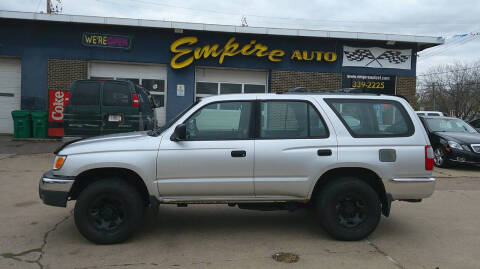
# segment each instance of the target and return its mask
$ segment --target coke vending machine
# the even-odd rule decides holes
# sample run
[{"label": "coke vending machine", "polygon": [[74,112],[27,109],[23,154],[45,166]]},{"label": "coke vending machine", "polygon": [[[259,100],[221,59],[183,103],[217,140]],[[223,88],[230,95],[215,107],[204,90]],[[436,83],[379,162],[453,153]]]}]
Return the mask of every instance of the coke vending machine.
[{"label": "coke vending machine", "polygon": [[49,89],[49,103],[48,126],[48,136],[53,137],[60,137],[64,136],[64,116],[65,106],[68,104],[70,96],[70,92],[66,90],[60,89]]}]

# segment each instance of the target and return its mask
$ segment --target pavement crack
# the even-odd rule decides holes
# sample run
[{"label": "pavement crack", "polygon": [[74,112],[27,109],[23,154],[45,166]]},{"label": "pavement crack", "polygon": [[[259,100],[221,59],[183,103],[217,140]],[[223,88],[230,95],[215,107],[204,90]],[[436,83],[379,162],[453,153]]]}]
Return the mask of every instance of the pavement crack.
[{"label": "pavement crack", "polygon": [[403,269],[406,268],[397,261],[389,255],[384,251],[377,246],[377,245],[370,241],[371,240],[366,239],[367,244],[374,248],[376,252],[380,253],[382,255],[391,263],[397,267]]},{"label": "pavement crack", "polygon": [[[57,229],[59,225],[63,223],[71,217],[73,213],[73,210],[69,215],[63,218],[44,234],[42,243],[40,247],[38,248],[34,248],[23,251],[16,253],[0,253],[0,256],[6,259],[10,259],[21,262],[30,263],[34,263],[38,265],[40,269],[43,269],[44,267],[41,261],[42,258],[45,253],[44,249],[48,242],[47,240],[49,235]],[[25,256],[31,253],[37,253],[40,255],[35,259],[27,259],[21,257]]]}]

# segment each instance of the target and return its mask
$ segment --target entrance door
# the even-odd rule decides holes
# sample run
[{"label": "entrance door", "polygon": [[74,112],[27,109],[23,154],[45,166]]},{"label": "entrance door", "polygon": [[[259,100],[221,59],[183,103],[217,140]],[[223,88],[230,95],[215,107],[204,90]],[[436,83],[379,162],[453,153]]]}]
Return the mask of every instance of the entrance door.
[{"label": "entrance door", "polygon": [[11,111],[20,109],[21,91],[21,63],[20,59],[10,58],[0,58],[0,133],[4,133],[13,134],[13,122],[11,114]]},{"label": "entrance door", "polygon": [[128,80],[134,83],[142,86],[147,89],[156,103],[155,112],[157,126],[163,126],[166,122],[166,86],[167,70],[165,66],[152,64],[130,63],[98,62],[91,62],[89,65],[89,77],[93,79],[105,79]]},{"label": "entrance door", "polygon": [[197,200],[210,199],[217,200],[254,197],[253,178],[254,154],[254,145],[253,134],[250,128],[253,106],[251,100],[241,101],[214,103],[206,105],[198,110],[184,122],[187,127],[187,136],[185,141],[170,141],[171,131],[166,133],[166,137],[162,139],[157,160],[157,186],[161,197],[174,200]]}]

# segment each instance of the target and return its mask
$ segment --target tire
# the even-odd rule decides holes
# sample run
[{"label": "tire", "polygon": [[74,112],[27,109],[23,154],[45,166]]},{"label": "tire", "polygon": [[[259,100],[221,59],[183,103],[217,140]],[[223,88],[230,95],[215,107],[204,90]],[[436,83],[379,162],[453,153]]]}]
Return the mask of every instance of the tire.
[{"label": "tire", "polygon": [[442,147],[435,147],[434,150],[434,162],[435,166],[442,168],[450,167],[449,166],[449,162],[446,156],[446,153],[444,148]]},{"label": "tire", "polygon": [[375,230],[380,220],[381,214],[381,202],[376,192],[371,186],[357,178],[351,177],[342,177],[329,182],[320,192],[317,201],[317,212],[320,223],[323,228],[329,235],[338,240],[347,241],[354,241],[364,239]]},{"label": "tire", "polygon": [[132,236],[139,225],[142,218],[145,207],[141,196],[135,188],[119,178],[110,178],[97,181],[89,185],[82,191],[77,199],[74,210],[74,218],[76,227],[83,236],[92,242],[99,244],[111,244],[123,242]]}]

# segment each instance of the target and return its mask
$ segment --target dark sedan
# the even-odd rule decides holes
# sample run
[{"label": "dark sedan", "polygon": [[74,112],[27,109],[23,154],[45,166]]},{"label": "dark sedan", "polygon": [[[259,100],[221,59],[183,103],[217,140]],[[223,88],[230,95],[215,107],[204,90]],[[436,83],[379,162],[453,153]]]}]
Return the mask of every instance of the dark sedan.
[{"label": "dark sedan", "polygon": [[434,157],[435,165],[439,167],[446,167],[454,163],[480,164],[480,133],[467,123],[460,119],[448,117],[420,117],[420,118],[426,129],[430,139],[431,144],[434,150]]},{"label": "dark sedan", "polygon": [[470,122],[470,126],[471,124],[476,130],[480,132],[480,118],[475,120],[474,120]]}]

